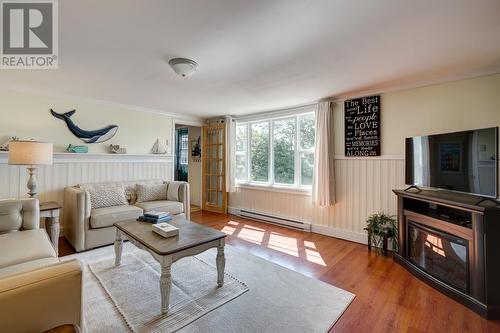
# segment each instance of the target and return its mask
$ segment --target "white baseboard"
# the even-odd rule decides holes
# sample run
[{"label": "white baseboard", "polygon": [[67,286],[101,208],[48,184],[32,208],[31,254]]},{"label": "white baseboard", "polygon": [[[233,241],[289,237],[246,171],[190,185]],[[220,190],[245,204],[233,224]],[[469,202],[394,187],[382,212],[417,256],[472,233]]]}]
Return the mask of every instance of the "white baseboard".
[{"label": "white baseboard", "polygon": [[312,232],[328,236],[346,240],[362,244],[367,244],[367,236],[365,233],[333,227],[311,224],[311,230]]},{"label": "white baseboard", "polygon": [[[324,226],[320,225],[315,225],[312,221],[307,223],[311,223],[311,232],[328,236],[350,241],[362,244],[367,244],[367,237],[366,233],[349,230],[333,227]],[[240,208],[234,207],[228,207],[228,213],[230,214],[240,216]]]}]

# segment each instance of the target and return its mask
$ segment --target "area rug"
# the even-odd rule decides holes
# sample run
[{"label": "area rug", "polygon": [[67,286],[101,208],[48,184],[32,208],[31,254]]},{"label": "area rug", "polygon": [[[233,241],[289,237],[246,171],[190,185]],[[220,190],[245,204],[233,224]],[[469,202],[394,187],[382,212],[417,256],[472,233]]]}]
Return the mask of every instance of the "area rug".
[{"label": "area rug", "polygon": [[[233,247],[226,245],[226,273],[247,285],[248,291],[216,308],[179,329],[178,332],[286,332],[294,333],[303,332],[321,333],[328,332],[356,296],[351,293],[315,279],[303,275]],[[95,267],[96,262],[114,258],[113,246],[98,249],[65,257],[64,259],[79,258],[84,264],[84,312],[86,332],[91,333],[131,332],[126,320],[90,269],[89,265]],[[128,242],[124,244],[122,262],[133,255],[142,259],[141,253],[148,255]],[[216,249],[211,249],[195,257],[206,264],[215,267]],[[174,276],[175,265],[182,265],[183,258],[172,266]],[[129,298],[128,302],[133,305],[137,300]],[[142,288],[142,282],[137,282],[136,288]],[[158,312],[156,307],[150,311]]]},{"label": "area rug", "polygon": [[170,310],[168,315],[161,315],[160,308],[161,302],[159,285],[160,275],[160,266],[149,253],[142,251],[137,251],[124,255],[121,266],[116,267],[112,258],[89,264],[90,271],[94,274],[106,292],[133,332],[174,332],[209,312],[247,291],[247,286],[226,273],[223,287],[217,288],[217,272],[216,268],[196,257],[186,257],[172,265],[172,286],[170,294]]}]

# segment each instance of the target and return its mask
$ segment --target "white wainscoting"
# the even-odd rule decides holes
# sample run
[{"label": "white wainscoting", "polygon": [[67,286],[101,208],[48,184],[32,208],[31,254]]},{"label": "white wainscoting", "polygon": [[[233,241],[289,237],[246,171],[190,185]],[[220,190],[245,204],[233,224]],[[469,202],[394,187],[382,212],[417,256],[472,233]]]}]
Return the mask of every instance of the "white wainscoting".
[{"label": "white wainscoting", "polygon": [[[38,183],[38,197],[40,201],[56,201],[63,205],[63,191],[65,187],[82,183],[112,181],[119,181],[153,179],[159,179],[170,180],[172,175],[173,160],[172,156],[138,155],[129,155],[91,154],[87,155],[54,154],[54,164],[49,166],[40,166],[37,173]],[[10,166],[0,155],[0,199],[26,197],[28,175],[24,166]]]},{"label": "white wainscoting", "polygon": [[313,232],[324,234],[362,243],[366,243],[366,234],[364,230],[366,218],[371,214],[381,211],[391,214],[396,214],[397,207],[396,196],[392,193],[392,189],[399,189],[404,187],[404,160],[402,156],[390,156],[370,159],[364,158],[349,159],[340,157],[335,159],[336,175],[336,193],[337,203],[332,207],[317,207],[312,205],[310,196],[273,192],[260,189],[238,188],[236,192],[230,194],[229,204],[231,207],[265,213],[311,223]]}]

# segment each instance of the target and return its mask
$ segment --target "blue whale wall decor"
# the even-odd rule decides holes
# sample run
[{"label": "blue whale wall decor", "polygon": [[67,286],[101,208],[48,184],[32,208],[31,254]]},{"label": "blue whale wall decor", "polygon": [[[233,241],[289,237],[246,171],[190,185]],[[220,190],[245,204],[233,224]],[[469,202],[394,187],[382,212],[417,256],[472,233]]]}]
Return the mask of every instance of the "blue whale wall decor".
[{"label": "blue whale wall decor", "polygon": [[71,117],[77,110],[73,110],[62,114],[57,113],[50,109],[52,115],[57,118],[63,120],[66,124],[69,130],[77,137],[86,143],[99,143],[104,142],[112,138],[116,133],[118,129],[118,125],[110,125],[105,127],[101,129],[95,130],[90,131],[84,130],[75,125],[71,118]]}]

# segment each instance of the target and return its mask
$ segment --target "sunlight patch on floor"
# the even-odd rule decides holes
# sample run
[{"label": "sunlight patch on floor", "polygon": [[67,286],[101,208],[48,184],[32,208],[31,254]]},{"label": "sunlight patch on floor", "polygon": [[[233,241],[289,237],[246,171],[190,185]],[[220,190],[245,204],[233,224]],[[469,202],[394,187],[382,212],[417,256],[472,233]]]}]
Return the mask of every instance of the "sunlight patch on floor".
[{"label": "sunlight patch on floor", "polygon": [[305,249],[306,257],[308,261],[322,266],[326,266],[325,262],[324,261],[319,252],[312,250],[309,249]]},{"label": "sunlight patch on floor", "polygon": [[259,245],[261,246],[264,235],[264,231],[256,230],[253,229],[248,227],[249,226],[244,226],[239,232],[237,237],[243,240]]},{"label": "sunlight patch on floor", "polygon": [[297,257],[299,257],[298,250],[297,240],[293,238],[280,235],[276,233],[272,232],[269,239],[268,248],[287,254]]}]

